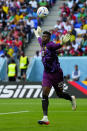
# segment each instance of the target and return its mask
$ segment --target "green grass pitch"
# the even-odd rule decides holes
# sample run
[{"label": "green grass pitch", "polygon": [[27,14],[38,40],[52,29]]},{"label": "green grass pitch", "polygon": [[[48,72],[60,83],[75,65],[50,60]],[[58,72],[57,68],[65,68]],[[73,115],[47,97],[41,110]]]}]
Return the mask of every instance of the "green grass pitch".
[{"label": "green grass pitch", "polygon": [[72,111],[71,107],[71,103],[68,101],[61,99],[49,99],[49,110],[48,117],[49,115],[50,124],[48,125],[40,125],[36,122],[42,118],[42,114],[41,99],[0,99],[0,131],[87,131],[87,99],[77,99],[77,109],[76,111]]}]

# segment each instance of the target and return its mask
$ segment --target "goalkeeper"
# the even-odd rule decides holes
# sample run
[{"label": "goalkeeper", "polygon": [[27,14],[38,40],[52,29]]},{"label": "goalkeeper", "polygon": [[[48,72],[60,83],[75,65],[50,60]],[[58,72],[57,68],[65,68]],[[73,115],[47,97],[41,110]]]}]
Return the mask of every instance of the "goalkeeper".
[{"label": "goalkeeper", "polygon": [[43,89],[42,98],[42,104],[43,114],[43,118],[37,122],[40,124],[44,124],[48,125],[50,123],[48,119],[48,106],[49,102],[48,100],[48,96],[52,87],[53,86],[55,90],[57,95],[59,98],[63,98],[70,101],[72,105],[72,109],[74,110],[76,109],[76,105],[75,96],[70,96],[68,93],[64,92],[63,91],[63,73],[61,67],[60,69],[60,65],[56,51],[57,50],[61,48],[62,46],[62,44],[58,45],[60,44],[55,44],[54,42],[50,41],[51,36],[50,32],[46,31],[43,32],[42,39],[40,36],[41,29],[39,26],[36,31],[34,28],[34,32],[37,38],[39,43],[40,43],[41,48],[42,60],[44,67],[43,77],[42,84],[42,91]]}]

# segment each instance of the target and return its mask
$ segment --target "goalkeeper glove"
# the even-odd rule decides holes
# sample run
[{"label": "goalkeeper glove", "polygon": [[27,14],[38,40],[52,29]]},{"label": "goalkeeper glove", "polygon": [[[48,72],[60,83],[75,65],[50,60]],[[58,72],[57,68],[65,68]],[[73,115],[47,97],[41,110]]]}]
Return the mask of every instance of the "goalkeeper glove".
[{"label": "goalkeeper glove", "polygon": [[38,33],[41,34],[42,30],[40,26],[38,26],[37,29]]},{"label": "goalkeeper glove", "polygon": [[42,31],[40,27],[38,26],[36,31],[34,28],[33,32],[34,30],[35,35],[37,38],[41,36],[40,35]]}]

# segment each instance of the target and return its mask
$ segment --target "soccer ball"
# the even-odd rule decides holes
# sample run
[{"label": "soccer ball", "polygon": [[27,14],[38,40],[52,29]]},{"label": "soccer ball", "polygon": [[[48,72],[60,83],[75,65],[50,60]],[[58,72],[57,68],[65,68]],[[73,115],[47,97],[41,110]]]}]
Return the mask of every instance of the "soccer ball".
[{"label": "soccer ball", "polygon": [[48,9],[47,8],[43,6],[44,7],[39,7],[37,11],[37,15],[40,17],[44,17],[48,15],[49,13]]}]

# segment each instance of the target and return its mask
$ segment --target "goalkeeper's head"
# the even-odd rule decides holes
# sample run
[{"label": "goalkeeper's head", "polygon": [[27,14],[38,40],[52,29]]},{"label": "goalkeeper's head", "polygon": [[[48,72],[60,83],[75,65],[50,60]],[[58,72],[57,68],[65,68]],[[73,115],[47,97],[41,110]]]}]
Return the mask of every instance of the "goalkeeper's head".
[{"label": "goalkeeper's head", "polygon": [[43,44],[47,44],[50,40],[51,36],[51,33],[48,31],[44,31],[42,37],[42,42]]}]

